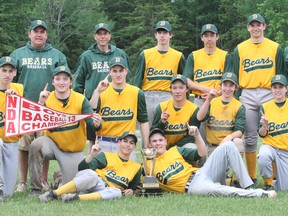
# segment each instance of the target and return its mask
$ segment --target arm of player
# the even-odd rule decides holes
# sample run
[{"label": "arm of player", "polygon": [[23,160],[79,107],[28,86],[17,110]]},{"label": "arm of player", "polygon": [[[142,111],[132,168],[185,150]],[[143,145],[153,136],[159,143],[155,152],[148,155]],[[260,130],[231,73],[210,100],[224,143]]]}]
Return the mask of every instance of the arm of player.
[{"label": "arm of player", "polygon": [[268,132],[268,126],[269,122],[268,120],[262,111],[260,111],[261,113],[260,124],[261,126],[258,131],[259,135],[262,137],[266,136]]},{"label": "arm of player", "polygon": [[210,103],[211,102],[213,98],[217,97],[218,95],[217,91],[215,89],[215,85],[214,83],[214,88],[210,89],[208,93],[204,94],[202,94],[202,98],[205,100],[203,104],[199,110],[197,114],[197,119],[200,121],[202,121],[206,116],[208,112]]},{"label": "arm of player", "polygon": [[197,83],[193,81],[189,78],[187,78],[188,84],[189,89],[192,90],[196,90],[200,91],[204,93],[206,93],[210,91],[210,88]]},{"label": "arm of player", "polygon": [[206,145],[197,127],[195,126],[190,126],[187,122],[187,127],[189,135],[194,136],[195,140],[195,143],[197,147],[198,154],[201,158],[202,157],[207,155],[207,150]]},{"label": "arm of player", "polygon": [[44,105],[46,101],[50,94],[50,91],[48,91],[48,83],[47,83],[44,88],[44,90],[40,92],[39,99],[38,103],[42,105]]},{"label": "arm of player", "polygon": [[232,133],[228,135],[222,140],[220,144],[221,144],[227,141],[233,141],[234,138],[241,138],[243,134],[240,130],[236,130],[238,131],[235,131]]},{"label": "arm of player", "polygon": [[142,139],[142,147],[143,145],[146,149],[148,147],[149,141],[149,132],[150,134],[149,122],[140,122],[140,128]]},{"label": "arm of player", "polygon": [[109,84],[108,77],[109,79],[110,74],[108,74],[104,80],[100,81],[97,87],[94,91],[92,96],[89,102],[93,109],[96,109],[97,107],[97,106],[99,99],[101,93],[108,88]]},{"label": "arm of player", "polygon": [[8,89],[4,92],[8,95],[13,95],[13,94],[17,95],[18,93],[16,90],[12,89]]},{"label": "arm of player", "polygon": [[161,121],[164,125],[166,123],[170,115],[167,111],[167,107],[166,107],[161,114],[160,122]]},{"label": "arm of player", "polygon": [[90,152],[89,153],[85,159],[85,162],[88,164],[92,161],[95,156],[101,151],[101,148],[99,144],[97,143],[99,142],[96,136],[96,140],[95,143],[91,148]]}]

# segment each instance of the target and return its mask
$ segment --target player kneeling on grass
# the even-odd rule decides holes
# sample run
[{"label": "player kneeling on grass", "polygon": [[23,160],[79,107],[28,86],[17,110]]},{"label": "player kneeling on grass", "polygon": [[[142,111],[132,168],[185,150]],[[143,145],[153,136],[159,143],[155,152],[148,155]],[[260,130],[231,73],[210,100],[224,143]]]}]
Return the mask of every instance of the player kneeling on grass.
[{"label": "player kneeling on grass", "polygon": [[[190,163],[206,155],[207,151],[206,147],[197,127],[188,125],[189,135],[194,135],[197,149],[184,148],[175,146],[166,151],[167,140],[163,131],[157,128],[151,131],[149,137],[150,147],[157,149],[155,167],[152,175],[156,178],[163,190],[170,192],[186,193],[193,195],[229,196],[252,197],[266,197],[271,198],[276,197],[277,193],[274,191],[265,191],[261,189],[251,189],[250,187],[253,183],[247,172],[246,168],[237,148],[232,141],[228,141],[220,145],[210,156],[202,168],[199,169],[192,166]],[[242,188],[237,188],[224,185],[220,183],[225,182],[226,170],[228,166],[231,166],[240,182],[239,182]],[[148,160],[148,168],[149,170],[151,165]]]},{"label": "player kneeling on grass", "polygon": [[287,123],[288,121],[288,104],[286,96],[288,90],[287,86],[287,82],[286,78],[282,75],[275,75],[271,81],[271,91],[273,95],[274,99],[271,100],[263,104],[260,110],[261,116],[259,128],[258,132],[262,138],[262,145],[260,148],[258,156],[258,163],[260,174],[263,178],[265,184],[263,188],[265,190],[274,190],[274,187],[272,185],[272,163],[276,161],[276,190],[288,190],[288,183],[287,179],[288,173],[288,135],[287,131],[288,127]]},{"label": "player kneeling on grass", "polygon": [[135,134],[131,132],[124,132],[118,141],[119,149],[118,153],[103,152],[99,153],[101,149],[97,142],[92,147],[87,157],[82,161],[80,163],[78,167],[79,171],[73,180],[53,191],[49,191],[38,197],[41,202],[45,202],[56,199],[61,196],[63,202],[67,202],[75,200],[94,200],[107,199],[120,198],[122,194],[126,196],[133,195],[139,183],[141,175],[141,169],[140,164],[129,160],[130,154],[136,149],[137,138]]}]

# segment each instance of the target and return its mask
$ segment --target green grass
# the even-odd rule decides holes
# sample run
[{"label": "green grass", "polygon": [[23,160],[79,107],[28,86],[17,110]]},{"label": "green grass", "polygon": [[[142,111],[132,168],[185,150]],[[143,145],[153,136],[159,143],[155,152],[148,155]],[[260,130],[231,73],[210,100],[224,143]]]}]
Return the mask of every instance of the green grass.
[{"label": "green grass", "polygon": [[[37,197],[29,197],[28,192],[17,194],[10,198],[5,199],[4,203],[0,203],[0,216],[21,215],[21,216],[28,215],[71,215],[99,215],[104,216],[108,215],[131,216],[155,216],[153,215],[163,216],[167,215],[172,216],[196,215],[200,216],[209,215],[227,215],[231,216],[236,215],[251,215],[255,216],[272,215],[282,215],[287,212],[288,192],[278,192],[278,196],[276,199],[258,198],[214,197],[192,196],[181,194],[174,194],[166,193],[160,197],[124,197],[118,200],[102,201],[89,201],[83,202],[77,201],[69,203],[63,203],[59,200],[48,203],[40,203]],[[53,161],[50,163],[49,178],[50,182],[54,171],[59,169],[57,162]],[[140,156],[140,145],[138,145],[137,153],[138,159]],[[259,175],[258,178],[261,182],[260,185],[263,183]]]}]

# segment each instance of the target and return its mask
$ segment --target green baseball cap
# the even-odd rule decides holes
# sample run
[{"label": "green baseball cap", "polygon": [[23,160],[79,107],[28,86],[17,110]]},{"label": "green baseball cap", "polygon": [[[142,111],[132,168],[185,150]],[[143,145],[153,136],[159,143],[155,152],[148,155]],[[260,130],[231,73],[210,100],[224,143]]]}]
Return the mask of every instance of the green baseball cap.
[{"label": "green baseball cap", "polygon": [[55,69],[53,73],[53,77],[54,76],[58,74],[63,72],[64,73],[68,74],[70,78],[72,78],[72,74],[69,68],[65,66],[60,66],[56,68]]},{"label": "green baseball cap", "polygon": [[216,26],[212,24],[205,24],[204,26],[203,24],[201,31],[201,35],[205,33],[206,32],[211,32],[215,34],[218,34],[218,30]]},{"label": "green baseball cap", "polygon": [[283,85],[283,86],[287,86],[287,80],[284,75],[280,74],[278,74],[274,76],[271,81],[271,85],[276,84],[274,83],[279,83]]},{"label": "green baseball cap", "polygon": [[128,68],[126,60],[125,60],[121,57],[114,57],[110,60],[109,65],[110,69],[115,66],[118,65],[118,66],[122,66],[124,68]]},{"label": "green baseball cap", "polygon": [[265,20],[262,15],[258,14],[253,14],[249,16],[248,19],[248,26],[251,22],[256,21],[257,21],[263,24],[265,23]]},{"label": "green baseball cap", "polygon": [[221,79],[221,83],[225,81],[230,81],[234,83],[234,84],[238,86],[238,82],[237,77],[234,73],[230,72],[227,72],[223,74]]},{"label": "green baseball cap", "polygon": [[1,58],[0,61],[0,67],[4,66],[5,65],[10,65],[15,68],[17,67],[17,63],[15,59],[10,57],[11,56],[5,56]]},{"label": "green baseball cap", "polygon": [[47,29],[47,25],[45,21],[41,20],[35,20],[33,21],[32,21],[30,26],[30,30],[34,30],[36,28],[40,26],[44,28],[46,31]]},{"label": "green baseball cap", "polygon": [[159,21],[156,25],[155,31],[160,30],[158,29],[163,29],[169,32],[172,32],[172,28],[170,23],[168,21],[162,20],[164,21]]},{"label": "green baseball cap", "polygon": [[164,137],[166,137],[164,131],[162,129],[158,128],[154,128],[154,129],[150,131],[149,138],[151,138],[154,134],[158,133],[162,135]]},{"label": "green baseball cap", "polygon": [[132,136],[134,139],[135,144],[136,144],[138,140],[136,134],[133,132],[127,131],[123,133],[119,138],[119,140],[121,140],[129,136]]},{"label": "green baseball cap", "polygon": [[178,80],[182,81],[187,87],[188,85],[187,78],[183,75],[179,74],[177,75],[172,77],[171,82],[171,84]]},{"label": "green baseball cap", "polygon": [[111,33],[109,25],[105,23],[100,23],[96,25],[95,28],[95,33],[99,32],[98,31],[98,30],[103,29],[110,33]]}]

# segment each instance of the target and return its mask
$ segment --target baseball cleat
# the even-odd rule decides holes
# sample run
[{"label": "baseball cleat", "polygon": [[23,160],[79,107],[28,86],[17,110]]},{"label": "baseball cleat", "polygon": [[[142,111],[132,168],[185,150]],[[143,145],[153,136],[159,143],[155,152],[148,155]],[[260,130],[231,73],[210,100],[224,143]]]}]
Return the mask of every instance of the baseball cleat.
[{"label": "baseball cleat", "polygon": [[76,194],[69,193],[67,194],[62,195],[62,197],[61,198],[63,203],[66,202],[74,201],[75,200],[79,200],[79,196]]},{"label": "baseball cleat", "polygon": [[263,196],[269,198],[276,198],[277,196],[277,192],[275,190],[271,190],[269,191],[264,191],[262,195]]},{"label": "baseball cleat", "polygon": [[48,191],[38,197],[39,201],[42,202],[46,202],[51,201],[57,199],[57,197],[56,193],[53,193],[55,192],[51,190],[49,191]]}]

